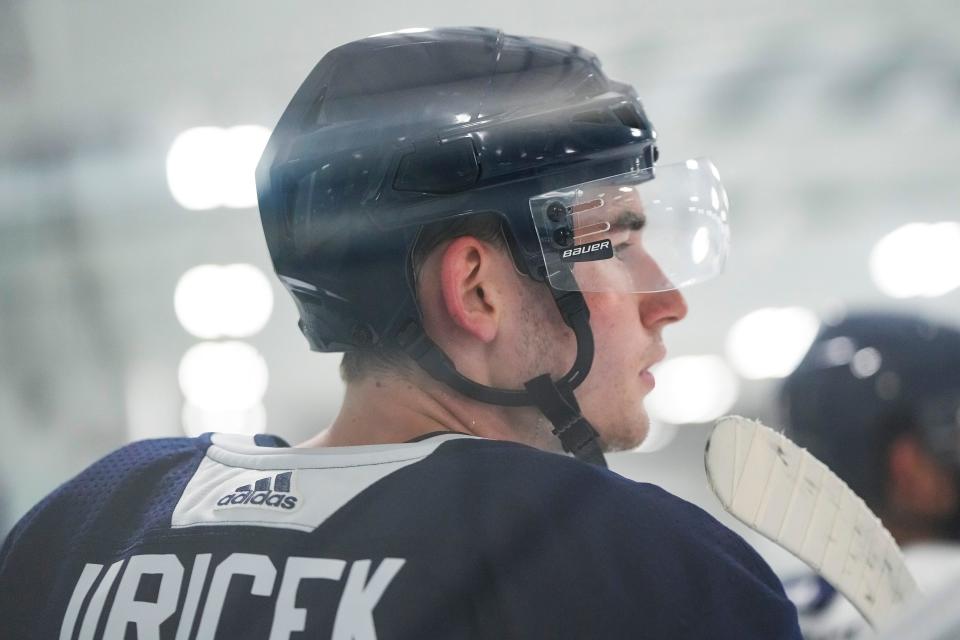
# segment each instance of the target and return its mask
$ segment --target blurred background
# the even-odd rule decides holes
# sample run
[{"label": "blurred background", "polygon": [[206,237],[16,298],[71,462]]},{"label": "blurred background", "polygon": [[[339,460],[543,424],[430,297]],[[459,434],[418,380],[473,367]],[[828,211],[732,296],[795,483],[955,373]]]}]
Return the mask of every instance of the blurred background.
[{"label": "blurred background", "polygon": [[[308,71],[328,49],[359,37],[404,28],[455,25],[498,25],[506,31],[574,41],[598,53],[609,76],[634,84],[658,130],[663,163],[709,155],[721,169],[732,205],[733,253],[724,277],[687,291],[691,314],[666,334],[671,358],[660,366],[650,406],[657,425],[642,453],[617,454],[611,464],[627,476],[656,482],[716,513],[702,470],[702,449],[711,420],[731,411],[779,424],[774,392],[813,339],[819,325],[859,308],[908,310],[960,324],[960,5],[950,1],[802,2],[672,0],[575,3],[542,0],[459,3],[438,0],[256,3],[231,0],[151,3],[0,0],[0,537],[35,501],[99,457],[130,440],[224,430],[276,433],[295,443],[325,427],[335,414],[343,389],[337,373],[339,355],[310,353],[297,328],[294,306],[272,274],[256,210],[252,171],[271,127]],[[775,566],[790,561],[766,550]]]}]

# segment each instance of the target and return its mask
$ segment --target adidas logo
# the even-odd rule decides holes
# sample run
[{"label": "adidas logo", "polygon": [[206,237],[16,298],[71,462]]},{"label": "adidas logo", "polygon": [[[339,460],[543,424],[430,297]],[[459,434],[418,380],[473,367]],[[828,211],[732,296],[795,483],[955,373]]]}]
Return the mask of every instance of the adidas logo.
[{"label": "adidas logo", "polygon": [[296,508],[298,503],[298,497],[291,494],[291,482],[293,471],[288,471],[272,476],[267,476],[256,481],[253,485],[247,484],[236,488],[233,492],[223,496],[216,502],[217,508],[224,508],[238,506],[257,506],[292,510]]}]

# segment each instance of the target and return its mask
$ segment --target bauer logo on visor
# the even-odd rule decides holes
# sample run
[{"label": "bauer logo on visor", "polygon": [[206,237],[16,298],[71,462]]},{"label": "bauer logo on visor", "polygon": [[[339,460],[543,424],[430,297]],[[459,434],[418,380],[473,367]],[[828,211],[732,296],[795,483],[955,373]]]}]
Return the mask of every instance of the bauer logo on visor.
[{"label": "bauer logo on visor", "polygon": [[614,255],[610,239],[598,241],[564,250],[561,254],[561,260],[564,262],[581,262],[611,259]]}]

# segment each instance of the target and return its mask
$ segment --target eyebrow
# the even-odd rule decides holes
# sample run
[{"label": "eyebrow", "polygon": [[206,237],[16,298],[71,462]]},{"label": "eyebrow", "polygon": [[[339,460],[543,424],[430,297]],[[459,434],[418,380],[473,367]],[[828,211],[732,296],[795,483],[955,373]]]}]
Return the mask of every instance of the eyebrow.
[{"label": "eyebrow", "polygon": [[646,223],[646,217],[643,212],[627,210],[621,213],[611,224],[611,229],[620,230],[627,229],[636,231],[642,229]]}]

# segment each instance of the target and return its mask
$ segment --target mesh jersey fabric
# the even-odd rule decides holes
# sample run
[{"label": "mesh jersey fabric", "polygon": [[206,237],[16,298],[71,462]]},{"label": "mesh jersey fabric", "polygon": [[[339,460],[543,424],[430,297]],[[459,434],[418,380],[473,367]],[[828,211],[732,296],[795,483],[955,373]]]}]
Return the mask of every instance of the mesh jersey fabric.
[{"label": "mesh jersey fabric", "polygon": [[[507,442],[468,438],[439,441],[428,453],[363,486],[309,530],[269,526],[209,523],[173,527],[174,512],[189,492],[202,496],[204,486],[192,487],[204,469],[217,471],[208,436],[136,442],[112,453],[55,491],[27,514],[9,534],[0,552],[0,634],[7,639],[105,637],[124,575],[136,558],[160,558],[183,568],[167,575],[145,572],[135,584],[135,603],[146,603],[116,637],[306,638],[321,637],[430,638],[644,638],[685,639],[800,638],[795,609],[769,567],[742,539],[700,509],[660,489],[566,457]],[[265,475],[249,493],[273,477],[273,488],[294,495],[287,476],[257,469],[257,449],[297,454],[278,439],[258,437],[256,446],[218,458]],[[307,485],[293,472],[295,493],[305,509],[331,489],[324,478],[350,464],[350,457],[326,459]],[[238,557],[257,560],[261,571],[226,575],[221,602],[210,604],[221,566]],[[327,559],[344,568],[339,580],[287,575]],[[149,609],[169,578],[174,606],[151,626]],[[79,588],[86,571],[97,576],[86,591]],[[408,444],[376,449],[392,456]],[[352,610],[366,602],[366,613]],[[119,566],[112,578],[106,567]]]}]

